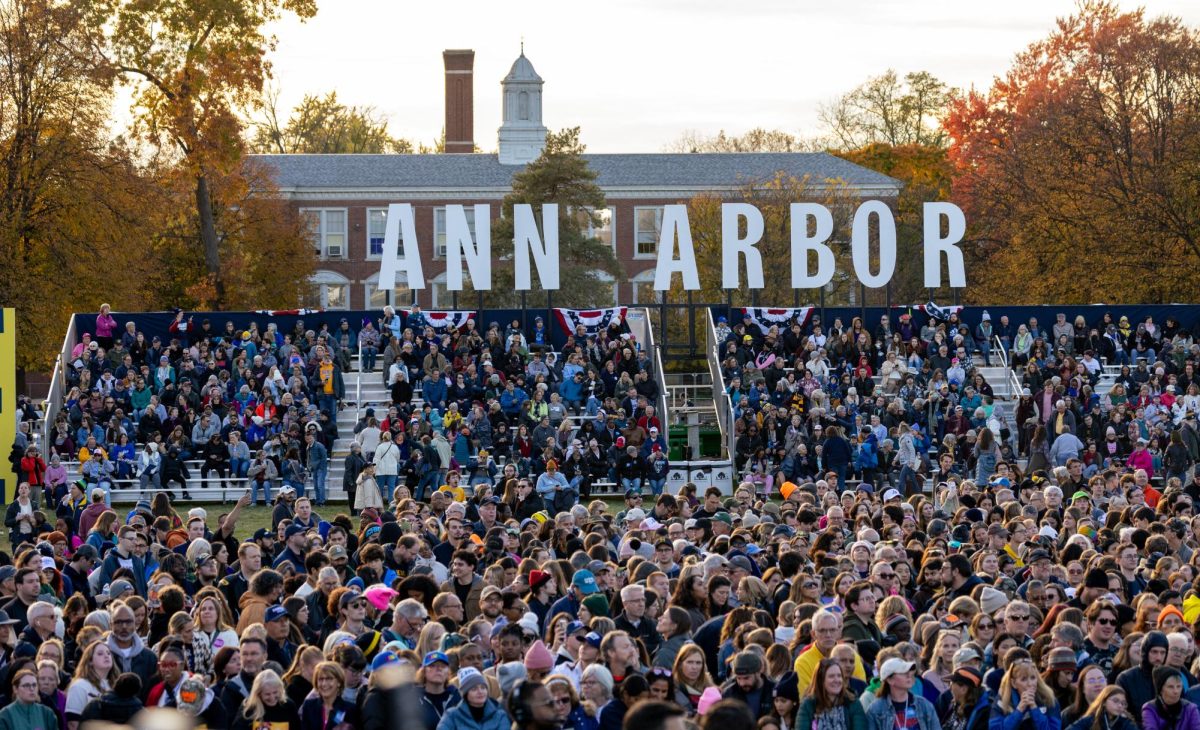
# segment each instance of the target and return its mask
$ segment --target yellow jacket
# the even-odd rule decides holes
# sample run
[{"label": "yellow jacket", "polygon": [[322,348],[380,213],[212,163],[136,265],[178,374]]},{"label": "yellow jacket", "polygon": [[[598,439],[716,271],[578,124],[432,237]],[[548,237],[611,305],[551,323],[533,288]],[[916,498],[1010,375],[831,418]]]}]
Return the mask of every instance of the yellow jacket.
[{"label": "yellow jacket", "polygon": [[[800,693],[802,698],[810,695],[812,681],[820,661],[826,657],[822,654],[814,642],[797,657],[794,666],[794,670],[797,674]],[[855,659],[855,666],[852,677],[866,681],[865,671],[861,659],[856,652]]]}]

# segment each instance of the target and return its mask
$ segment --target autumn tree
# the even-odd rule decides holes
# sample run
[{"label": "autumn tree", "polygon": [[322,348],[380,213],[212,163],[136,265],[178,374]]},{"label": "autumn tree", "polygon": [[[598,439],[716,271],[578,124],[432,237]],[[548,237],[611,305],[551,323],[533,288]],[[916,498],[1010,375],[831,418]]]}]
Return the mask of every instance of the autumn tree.
[{"label": "autumn tree", "polygon": [[306,95],[293,111],[285,124],[281,124],[276,108],[278,96],[274,93],[268,94],[260,120],[256,122],[252,146],[255,152],[285,154],[306,153],[323,154],[346,153],[412,153],[414,147],[409,141],[391,136],[388,130],[387,120],[373,107],[345,105],[339,101],[336,92],[329,92],[326,96]]},{"label": "autumn tree", "polygon": [[[621,277],[621,269],[611,245],[591,236],[590,230],[601,223],[596,213],[606,208],[604,193],[596,183],[597,173],[589,167],[583,156],[585,148],[580,139],[580,129],[576,127],[548,134],[542,154],[513,177],[513,190],[504,198],[500,219],[493,224],[493,251],[498,258],[511,260],[513,252],[514,220],[513,213],[515,204],[530,204],[540,229],[544,202],[558,204],[559,264],[560,287],[552,293],[554,305],[568,307],[590,307],[612,302],[611,288]],[[490,306],[510,306],[516,301],[513,266],[493,268],[492,292],[484,296]],[[527,299],[536,305],[546,301],[546,291],[541,285],[535,270]],[[607,282],[602,274],[607,274],[612,280]]]},{"label": "autumn tree", "polygon": [[138,284],[152,273],[128,242],[146,231],[145,221],[137,216],[135,203],[154,199],[154,192],[138,174],[128,150],[120,142],[107,139],[102,133],[111,101],[109,76],[98,67],[88,41],[86,17],[77,3],[60,0],[11,0],[0,4],[0,306],[16,307],[18,323],[18,368],[47,368],[52,362],[70,314],[79,305],[95,307],[108,295],[114,307],[144,303]]},{"label": "autumn tree", "polygon": [[1194,298],[1200,258],[1200,38],[1176,17],[1146,18],[1141,10],[1121,11],[1114,2],[1082,2],[1074,15],[1059,20],[1051,33],[1018,55],[1012,67],[986,91],[973,92],[952,103],[945,122],[955,174],[953,193],[966,210],[980,284],[970,292],[975,301],[1053,302],[1076,303],[1099,301],[1149,302],[1182,301]]},{"label": "autumn tree", "polygon": [[733,153],[756,152],[797,152],[806,151],[812,146],[789,132],[773,129],[755,128],[741,135],[733,135],[721,130],[714,136],[706,136],[692,129],[683,133],[677,139],[665,146],[664,152],[675,153]]},{"label": "autumn tree", "polygon": [[819,118],[826,131],[826,146],[844,150],[860,148],[870,144],[943,146],[946,137],[939,125],[939,119],[952,95],[946,85],[931,74],[923,71],[907,73],[902,80],[893,69],[871,79],[819,109]]},{"label": "autumn tree", "polygon": [[305,20],[316,14],[316,0],[91,0],[89,24],[95,31],[94,49],[103,56],[104,66],[134,86],[137,131],[144,139],[177,152],[190,177],[199,240],[204,254],[204,267],[215,291],[213,306],[222,306],[225,290],[221,237],[215,218],[213,180],[236,172],[243,159],[242,122],[238,113],[256,103],[271,69],[265,55],[275,47],[275,38],[264,29],[290,12]]}]

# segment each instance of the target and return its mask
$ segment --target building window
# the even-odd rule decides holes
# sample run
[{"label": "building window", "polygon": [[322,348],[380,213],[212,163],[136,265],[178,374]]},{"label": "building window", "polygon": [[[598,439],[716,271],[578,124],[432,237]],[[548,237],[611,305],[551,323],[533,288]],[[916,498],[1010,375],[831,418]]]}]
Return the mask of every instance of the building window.
[{"label": "building window", "polygon": [[577,211],[576,216],[582,230],[587,237],[597,239],[602,243],[610,247],[614,246],[614,221],[613,212],[611,208],[594,209],[589,208],[585,209],[593,214],[590,216],[583,210]]},{"label": "building window", "polygon": [[347,254],[347,209],[302,209],[300,213],[308,223],[314,248],[321,259],[338,258],[345,258]]},{"label": "building window", "polygon": [[[446,257],[447,243],[447,214],[446,207],[436,207],[434,211],[435,245],[435,256],[442,258]],[[467,222],[471,237],[475,240],[476,233],[474,215],[474,206],[469,205],[464,207]]]},{"label": "building window", "polygon": [[600,283],[597,286],[597,295],[595,301],[590,304],[593,306],[600,307],[615,306],[619,305],[618,296],[618,288],[617,283],[611,274],[601,270],[595,270],[592,273]]},{"label": "building window", "polygon": [[[367,260],[378,260],[382,258],[387,218],[387,208],[371,208],[366,210],[367,224]],[[403,233],[401,229],[397,249],[397,259],[403,259]]]},{"label": "building window", "polygon": [[518,97],[518,118],[521,120],[529,120],[530,116],[529,103],[529,96],[527,91],[520,91]]},{"label": "building window", "polygon": [[657,249],[661,234],[662,219],[664,209],[662,205],[652,207],[638,207],[634,209],[635,219],[635,239],[634,258],[652,258],[657,256]]},{"label": "building window", "polygon": [[458,301],[458,309],[472,309],[477,301],[477,297],[472,285],[469,273],[464,266],[463,275],[463,289],[457,292],[447,289],[447,275],[444,271],[431,281],[431,308],[449,309],[453,307],[456,293]]},{"label": "building window", "polygon": [[655,269],[649,269],[629,279],[632,287],[632,304],[657,304],[659,300],[659,292],[654,289]]},{"label": "building window", "polygon": [[413,301],[413,291],[408,287],[404,273],[398,272],[396,278],[396,288],[392,290],[378,290],[378,273],[374,274],[364,282],[366,308],[377,310],[389,305],[403,307],[408,307]]},{"label": "building window", "polygon": [[310,279],[314,286],[314,290],[310,305],[325,309],[338,310],[350,309],[350,281],[343,275],[330,271],[319,271]]}]

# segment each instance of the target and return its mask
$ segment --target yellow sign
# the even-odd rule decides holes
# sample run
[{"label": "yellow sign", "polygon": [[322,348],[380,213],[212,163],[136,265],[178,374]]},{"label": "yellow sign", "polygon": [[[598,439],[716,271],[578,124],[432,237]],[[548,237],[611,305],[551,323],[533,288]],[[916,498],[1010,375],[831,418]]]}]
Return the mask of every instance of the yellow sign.
[{"label": "yellow sign", "polygon": [[0,312],[0,450],[5,458],[0,458],[0,496],[5,504],[15,498],[18,477],[7,457],[16,438],[16,426],[17,394],[15,361],[16,355],[16,339],[17,321],[14,308],[2,308]]}]

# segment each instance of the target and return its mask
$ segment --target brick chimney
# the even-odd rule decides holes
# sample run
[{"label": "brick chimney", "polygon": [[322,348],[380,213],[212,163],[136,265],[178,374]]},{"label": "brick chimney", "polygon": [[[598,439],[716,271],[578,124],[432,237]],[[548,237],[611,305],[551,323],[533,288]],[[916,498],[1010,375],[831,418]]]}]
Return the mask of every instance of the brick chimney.
[{"label": "brick chimney", "polygon": [[474,51],[469,49],[462,50],[445,50],[443,54],[445,73],[445,153],[470,153],[474,152],[473,129],[473,69]]}]

